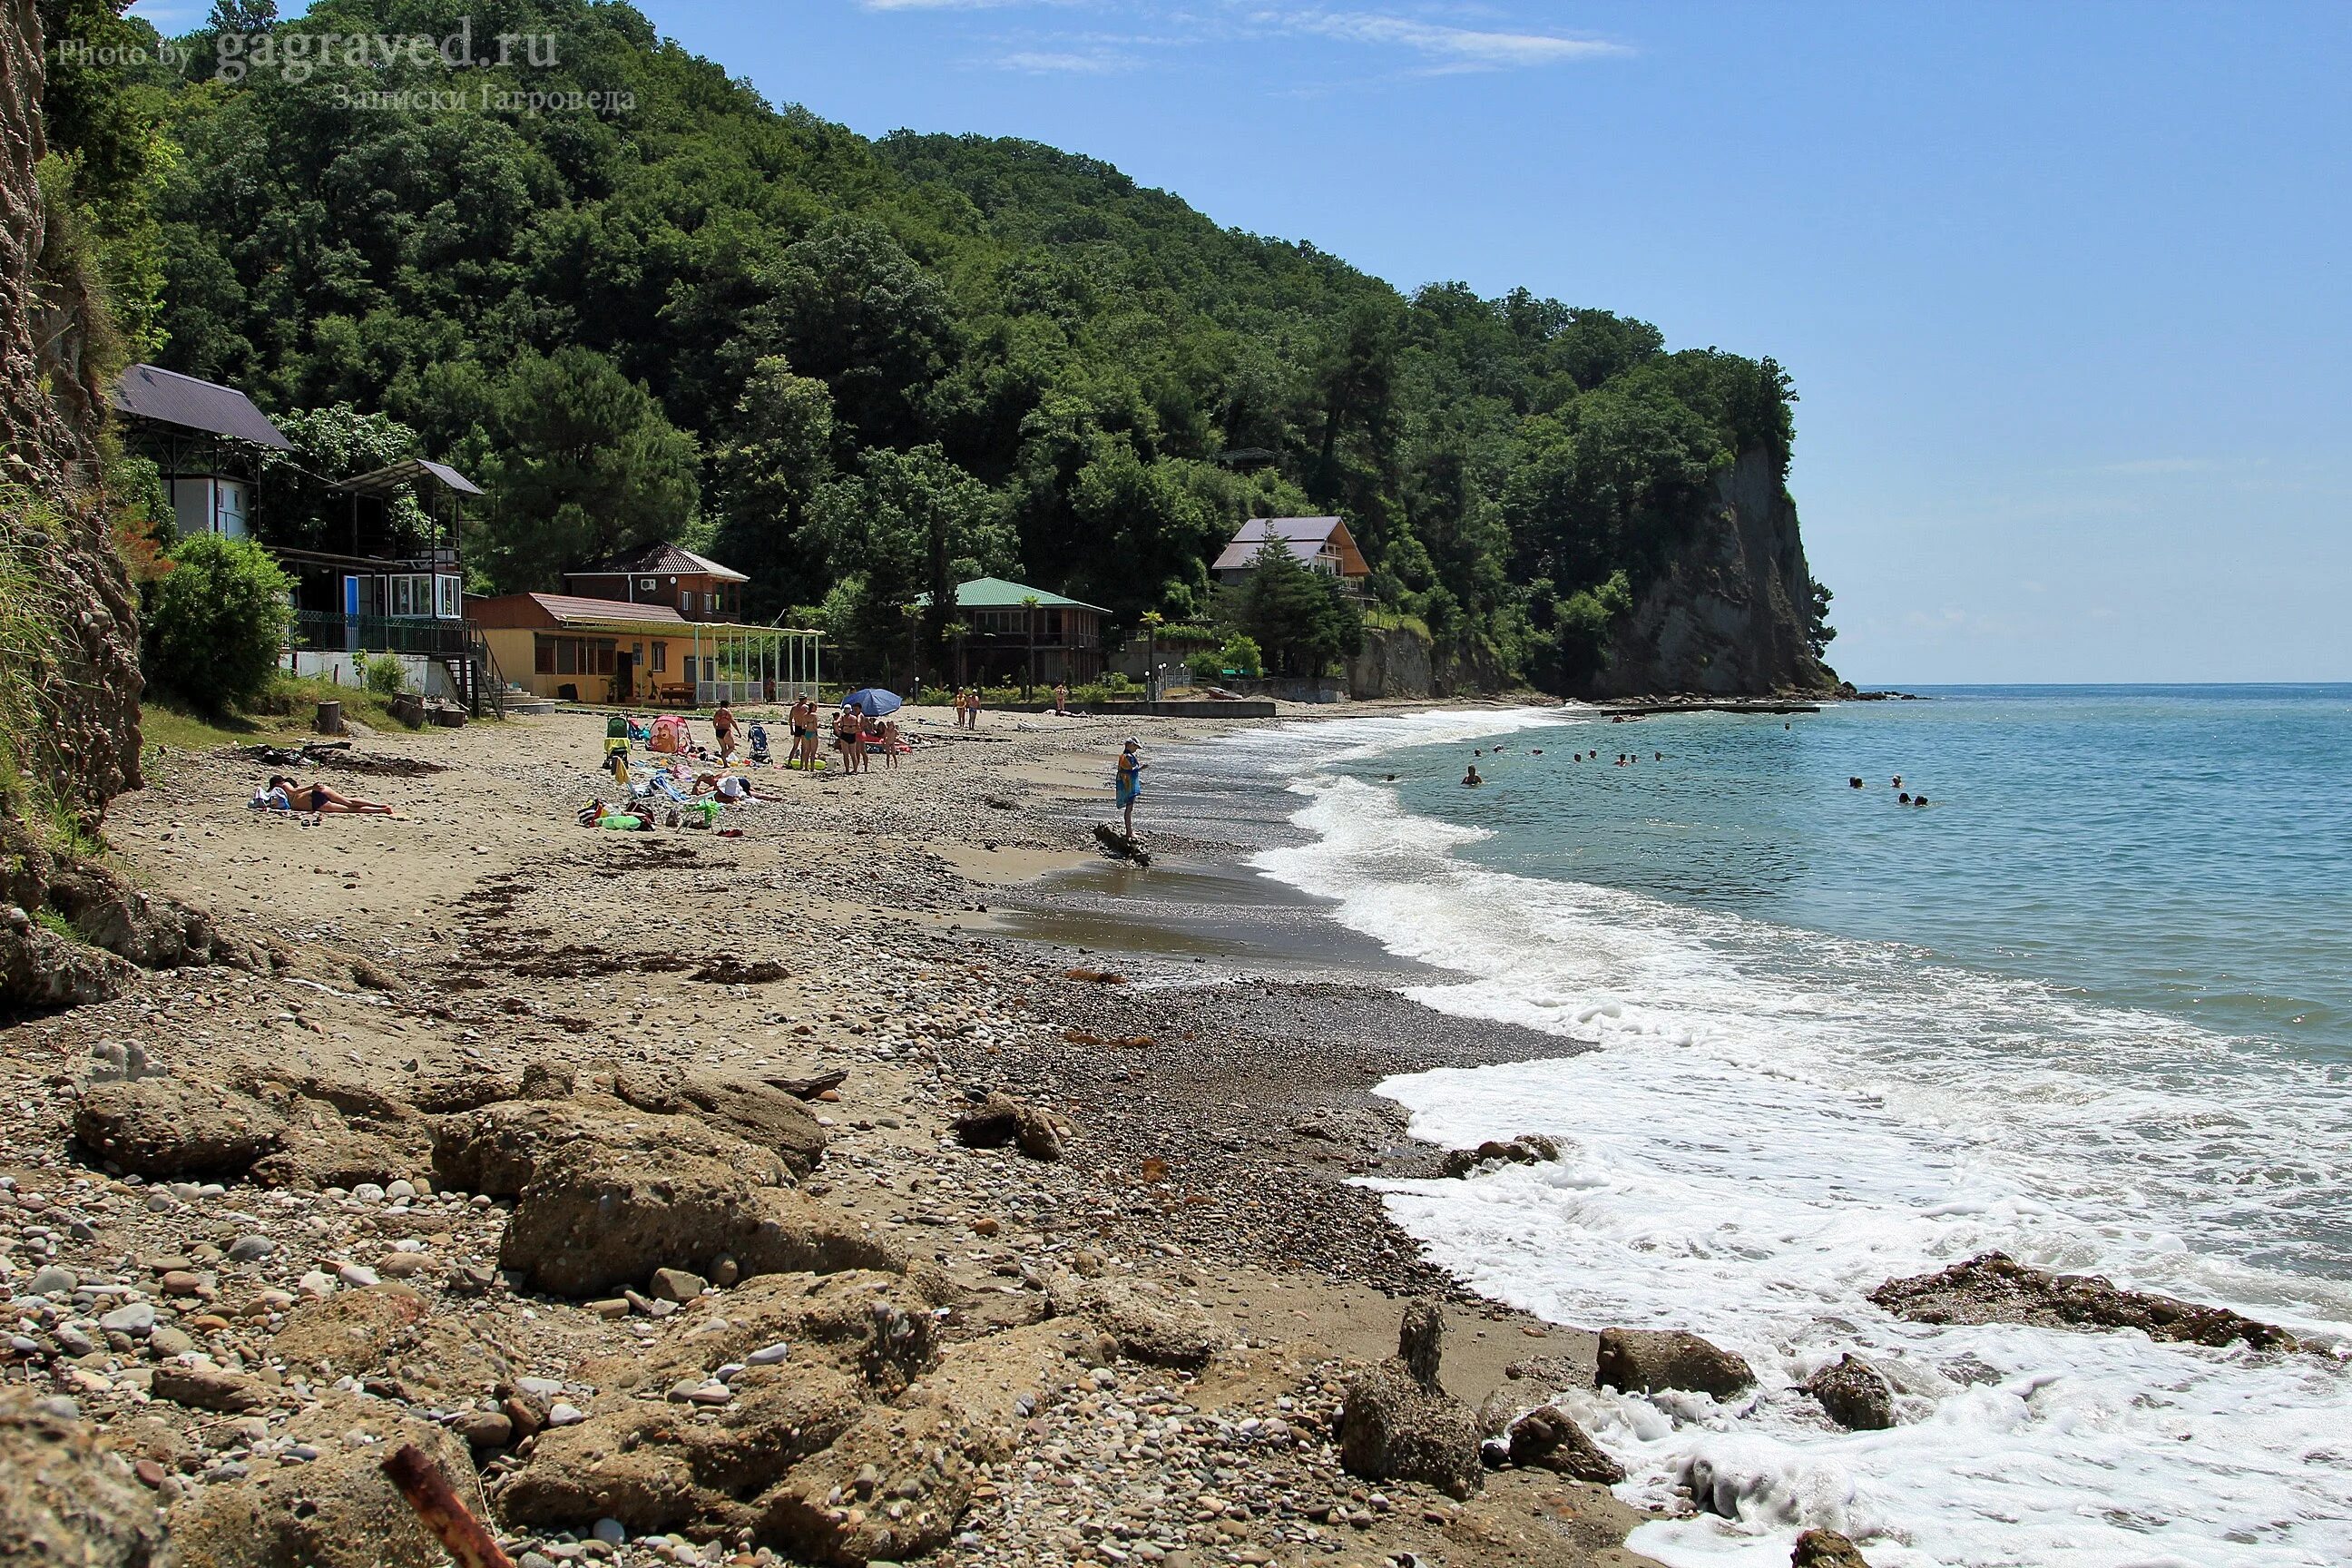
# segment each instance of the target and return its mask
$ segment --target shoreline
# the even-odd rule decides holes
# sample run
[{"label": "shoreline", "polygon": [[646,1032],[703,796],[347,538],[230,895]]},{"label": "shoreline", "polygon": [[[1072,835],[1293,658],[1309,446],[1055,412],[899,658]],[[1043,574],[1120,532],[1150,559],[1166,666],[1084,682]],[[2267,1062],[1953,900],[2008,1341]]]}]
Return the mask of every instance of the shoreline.
[{"label": "shoreline", "polygon": [[[1077,1321],[1051,1310],[1080,1281],[1115,1281],[1203,1323],[1217,1351],[1192,1372],[1121,1356],[1047,1384],[1006,1459],[991,1463],[935,1563],[1248,1560],[1371,1565],[1407,1551],[1460,1564],[1640,1563],[1621,1542],[1646,1516],[1598,1487],[1542,1470],[1498,1469],[1465,1501],[1403,1482],[1370,1486],[1339,1470],[1329,1424],[1343,1368],[1389,1355],[1410,1294],[1447,1298],[1446,1385],[1474,1407],[1497,1394],[1533,1405],[1552,1391],[1504,1374],[1521,1360],[1590,1369],[1592,1338],[1486,1302],[1424,1264],[1355,1175],[1429,1173],[1440,1152],[1404,1138],[1402,1112],[1370,1091],[1392,1072],[1561,1053],[1562,1041],[1451,1019],[1363,981],[1375,967],[1362,952],[1251,984],[1176,984],[1201,965],[1119,954],[1123,983],[1099,981],[1107,927],[1080,908],[1056,943],[994,930],[1002,904],[1055,904],[1036,877],[1099,864],[1075,805],[1104,798],[1110,752],[1131,728],[1158,746],[1265,723],[1023,717],[980,745],[914,713],[917,755],[864,777],[761,775],[770,801],[742,811],[745,836],[593,834],[572,825],[571,797],[594,786],[602,723],[562,713],[458,731],[360,737],[362,752],[435,763],[443,771],[369,780],[403,815],[300,826],[244,809],[250,764],[217,755],[173,756],[110,825],[117,857],[153,889],[203,903],[278,956],[271,974],[205,970],[144,974],[117,1001],[0,1029],[0,1067],[30,1115],[0,1160],[20,1189],[75,1194],[93,1234],[47,1256],[156,1301],[201,1361],[281,1377],[283,1325],[179,1310],[142,1260],[188,1264],[222,1299],[320,1275],[330,1306],[394,1288],[372,1258],[395,1240],[428,1260],[402,1278],[436,1319],[479,1324],[604,1421],[628,1407],[614,1364],[729,1307],[718,1287],[669,1320],[614,1319],[510,1282],[467,1294],[498,1263],[510,1199],[430,1222],[315,1183],[185,1201],[156,1213],[78,1156],[68,1132],[92,1041],[139,1039],[187,1083],[341,1079],[394,1098],[458,1075],[530,1069],[593,1098],[653,1069],[798,1077],[846,1069],[836,1101],[813,1105],[830,1146],[803,1194],[937,1271],[953,1340],[981,1350]],[[155,1394],[153,1346],[129,1343],[86,1367],[48,1352],[11,1365],[8,1380],[75,1392],[89,1414],[143,1442],[180,1516],[245,1485],[238,1435]],[[1059,1162],[961,1147],[945,1131],[972,1093],[1002,1089],[1049,1109],[1068,1131]],[[1169,1412],[1188,1428],[1140,1450],[1101,1428],[1107,1405]],[[200,1201],[276,1232],[275,1260],[229,1258],[237,1220],[196,1219]],[[481,1451],[491,1507],[532,1464],[526,1446]],[[1291,1426],[1237,1473],[1219,1458],[1243,1423]],[[677,1531],[630,1531],[614,1562],[677,1560]],[[295,1420],[344,1395],[304,1384],[255,1421]],[[425,1409],[365,1374],[350,1391],[390,1416]],[[510,1545],[547,1556],[567,1538],[520,1528]]]}]

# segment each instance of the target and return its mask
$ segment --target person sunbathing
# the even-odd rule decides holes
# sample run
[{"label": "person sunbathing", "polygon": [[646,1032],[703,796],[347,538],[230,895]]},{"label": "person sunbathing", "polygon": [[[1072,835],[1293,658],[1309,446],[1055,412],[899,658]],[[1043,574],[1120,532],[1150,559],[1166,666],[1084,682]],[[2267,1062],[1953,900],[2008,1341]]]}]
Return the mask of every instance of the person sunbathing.
[{"label": "person sunbathing", "polygon": [[268,788],[271,793],[283,795],[290,810],[316,814],[394,815],[393,808],[386,805],[343,795],[320,781],[302,786],[289,775],[271,775]]},{"label": "person sunbathing", "polygon": [[691,793],[698,797],[707,791],[715,794],[722,802],[734,803],[754,799],[750,780],[737,775],[705,773],[698,775]]}]

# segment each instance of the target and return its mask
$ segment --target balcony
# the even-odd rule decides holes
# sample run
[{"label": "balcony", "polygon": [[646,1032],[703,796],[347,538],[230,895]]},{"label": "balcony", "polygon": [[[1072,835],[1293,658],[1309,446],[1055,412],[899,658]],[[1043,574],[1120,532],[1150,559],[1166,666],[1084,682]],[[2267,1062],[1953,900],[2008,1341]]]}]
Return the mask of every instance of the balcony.
[{"label": "balcony", "polygon": [[471,647],[474,634],[467,621],[433,617],[349,616],[321,612],[299,611],[289,633],[289,647],[305,651],[416,654],[438,658],[466,656]]}]

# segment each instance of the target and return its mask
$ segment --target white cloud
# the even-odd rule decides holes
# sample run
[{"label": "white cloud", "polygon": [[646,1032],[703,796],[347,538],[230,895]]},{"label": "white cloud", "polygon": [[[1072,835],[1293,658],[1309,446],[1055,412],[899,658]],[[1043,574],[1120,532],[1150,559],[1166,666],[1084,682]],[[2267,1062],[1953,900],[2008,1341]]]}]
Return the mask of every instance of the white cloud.
[{"label": "white cloud", "polygon": [[1105,52],[1022,50],[1001,56],[989,62],[1001,68],[1034,74],[1099,75],[1115,73],[1132,68],[1136,62],[1129,57]]},{"label": "white cloud", "polygon": [[1451,69],[1485,69],[1558,64],[1632,54],[1627,47],[1607,41],[1551,34],[1467,28],[1375,13],[1310,11],[1295,13],[1261,12],[1256,21],[1342,41],[1410,48]]}]

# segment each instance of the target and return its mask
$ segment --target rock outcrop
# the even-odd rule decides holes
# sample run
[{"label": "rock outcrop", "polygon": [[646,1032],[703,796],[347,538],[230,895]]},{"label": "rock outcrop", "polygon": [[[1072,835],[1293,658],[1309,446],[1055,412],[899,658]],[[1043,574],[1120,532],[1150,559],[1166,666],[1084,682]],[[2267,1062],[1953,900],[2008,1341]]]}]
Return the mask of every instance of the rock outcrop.
[{"label": "rock outcrop", "polygon": [[1837,1531],[1824,1529],[1810,1529],[1800,1534],[1792,1552],[1791,1568],[1870,1568],[1870,1564],[1850,1539]]},{"label": "rock outcrop", "polygon": [[2139,1330],[2152,1338],[2219,1347],[2241,1342],[2258,1349],[2294,1349],[2298,1342],[2289,1331],[2222,1308],[2193,1304],[2163,1296],[2120,1289],[2102,1277],[2060,1274],[2025,1265],[1994,1251],[1932,1274],[1888,1281],[1871,1294],[1873,1303],[1912,1321],[1934,1323],[2016,1322],[2045,1327]]},{"label": "rock outcrop", "polygon": [[1604,667],[1573,695],[1598,698],[1685,692],[1722,696],[1832,691],[1837,681],[1808,645],[1811,581],[1794,507],[1771,453],[1757,448],[1717,475],[1714,494],[1691,521],[1685,540],[1612,628]]},{"label": "rock outcrop", "polygon": [[164,1521],[151,1491],[135,1480],[130,1465],[100,1445],[97,1429],[49,1401],[37,1402],[19,1390],[0,1395],[0,1562],[30,1564],[70,1564],[77,1568],[148,1568],[166,1563]]}]

